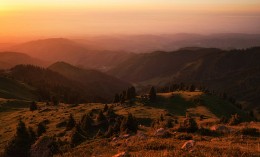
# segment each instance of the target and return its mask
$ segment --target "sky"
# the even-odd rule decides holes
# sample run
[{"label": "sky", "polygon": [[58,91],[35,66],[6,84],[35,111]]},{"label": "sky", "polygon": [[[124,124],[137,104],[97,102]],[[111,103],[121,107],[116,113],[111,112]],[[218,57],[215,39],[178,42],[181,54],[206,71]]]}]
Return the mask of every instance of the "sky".
[{"label": "sky", "polygon": [[260,0],[0,0],[0,40],[36,37],[58,37],[75,36],[111,34],[146,34],[191,33],[207,34],[218,33],[256,33],[260,34]]}]

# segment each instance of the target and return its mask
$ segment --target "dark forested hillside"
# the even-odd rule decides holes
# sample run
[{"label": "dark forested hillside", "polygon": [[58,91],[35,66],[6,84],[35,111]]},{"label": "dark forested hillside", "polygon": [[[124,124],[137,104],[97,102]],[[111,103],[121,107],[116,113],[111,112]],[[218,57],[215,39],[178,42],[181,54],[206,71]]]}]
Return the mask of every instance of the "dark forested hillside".
[{"label": "dark forested hillside", "polygon": [[[55,99],[60,101],[69,103],[86,102],[102,102],[111,101],[115,93],[121,91],[130,85],[117,79],[97,71],[92,70],[86,71],[77,68],[65,63],[58,63],[50,67],[56,70],[47,69],[31,65],[18,65],[14,67],[7,72],[3,72],[5,76],[25,83],[35,88],[37,92],[38,99],[44,101],[49,101]],[[54,71],[60,71],[60,73]]]},{"label": "dark forested hillside", "polygon": [[200,86],[205,86],[209,87],[213,90],[217,90],[220,92],[225,92],[239,99],[239,100],[248,101],[255,104],[259,99],[259,84],[260,76],[259,72],[260,62],[260,48],[258,47],[242,50],[234,50],[226,51],[218,49],[206,48],[186,48],[171,52],[156,52],[149,54],[141,54],[131,59],[111,70],[110,73],[118,77],[135,83],[148,84],[153,84],[162,85],[171,82],[179,82],[194,83]]}]

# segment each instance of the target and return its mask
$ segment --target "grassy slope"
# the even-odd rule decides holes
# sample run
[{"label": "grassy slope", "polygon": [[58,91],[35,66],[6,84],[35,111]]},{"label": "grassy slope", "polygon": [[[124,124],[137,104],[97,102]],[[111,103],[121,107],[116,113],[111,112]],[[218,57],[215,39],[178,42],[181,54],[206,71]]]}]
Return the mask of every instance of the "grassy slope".
[{"label": "grassy slope", "polygon": [[[210,96],[206,96],[199,92],[177,92],[173,93],[167,93],[159,94],[159,102],[151,105],[145,105],[142,103],[138,102],[134,105],[129,107],[120,105],[114,107],[116,113],[124,115],[129,112],[131,113],[140,120],[140,124],[148,124],[152,119],[156,119],[162,114],[169,112],[174,114],[180,122],[182,120],[187,110],[190,114],[194,115],[198,123],[203,125],[204,122],[213,122],[217,120],[217,116],[213,113],[220,113],[219,109],[223,106],[222,111],[225,114],[230,114],[223,111],[227,109],[227,107],[223,105],[230,105]],[[17,123],[20,118],[29,126],[33,127],[35,130],[38,123],[44,120],[49,120],[49,124],[47,124],[47,135],[55,135],[62,140],[69,140],[71,133],[70,131],[65,131],[64,127],[60,128],[55,127],[58,123],[68,119],[70,113],[72,113],[77,121],[79,121],[82,115],[93,109],[103,108],[105,104],[82,104],[73,107],[68,105],[62,104],[58,107],[52,106],[46,106],[42,103],[38,103],[41,109],[38,111],[31,112],[26,105],[21,108],[16,108],[16,110],[7,110],[4,112],[0,112],[0,117],[1,121],[0,126],[0,137],[0,152],[3,150],[4,146],[11,138],[14,134]],[[182,153],[179,149],[185,141],[174,139],[157,139],[149,136],[148,140],[144,142],[131,138],[129,143],[127,144],[127,148],[130,148],[132,153],[137,156],[141,156],[145,154],[144,156],[155,155],[161,156],[168,148],[171,150],[176,150],[177,155]],[[81,155],[86,154],[90,151],[93,152],[89,147],[94,148],[95,151],[104,155],[110,156],[114,154],[119,150],[123,150],[126,148],[123,143],[121,146],[116,146],[108,139],[100,139],[95,140],[84,143],[72,150],[64,156],[73,156],[73,154]],[[202,138],[194,134],[194,138],[198,141],[198,147],[200,147],[204,150],[212,151],[212,147],[218,147],[214,150],[220,149],[220,151],[234,151],[230,149],[229,144],[232,139],[226,139],[215,141],[213,142],[214,146],[209,144],[213,143],[209,140],[213,138]],[[202,97],[206,105],[205,106],[195,103],[194,100],[200,97]],[[157,150],[156,151],[149,149],[154,145],[161,145],[163,149]],[[198,121],[200,113],[205,115],[209,118],[202,121]],[[255,140],[251,138],[250,151],[254,151],[254,146]],[[140,129],[147,134],[152,134],[146,126]],[[215,101],[220,106],[216,109],[214,103],[211,107],[209,104]],[[241,144],[236,143],[231,146],[240,148]],[[259,127],[258,123],[255,127]],[[175,153],[171,151],[170,153]],[[121,142],[125,141],[118,141]]]},{"label": "grassy slope", "polygon": [[33,88],[29,86],[14,80],[8,78],[2,77],[0,76],[0,98],[15,99],[32,100],[36,98],[36,95],[33,93],[35,92]]}]

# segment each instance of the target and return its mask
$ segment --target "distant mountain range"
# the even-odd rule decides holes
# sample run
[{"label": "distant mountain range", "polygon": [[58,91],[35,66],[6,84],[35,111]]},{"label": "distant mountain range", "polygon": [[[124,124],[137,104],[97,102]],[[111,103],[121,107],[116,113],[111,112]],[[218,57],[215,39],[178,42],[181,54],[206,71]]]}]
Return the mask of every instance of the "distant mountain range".
[{"label": "distant mountain range", "polygon": [[135,54],[121,52],[109,51],[101,50],[103,51],[90,50],[84,46],[71,40],[62,38],[49,38],[51,39],[38,40],[25,43],[14,46],[8,49],[13,51],[18,52],[24,53],[33,57],[38,58],[47,62],[50,64],[55,62],[62,61],[75,65],[82,67],[89,68],[99,69],[104,71],[124,61]]},{"label": "distant mountain range", "polygon": [[7,51],[24,53],[34,58],[37,58],[50,64],[60,61],[64,61],[73,65],[80,66],[86,68],[92,68],[106,71],[124,62],[135,55],[134,53],[149,53],[155,51],[171,51],[180,49],[184,47],[194,47],[217,48],[227,50],[248,48],[258,46],[260,46],[260,34],[238,34],[234,33],[205,35],[181,33],[183,34],[173,34],[151,35],[113,35],[107,36],[79,37],[76,39],[54,38],[36,40],[6,47],[6,42],[2,48],[2,51]]}]

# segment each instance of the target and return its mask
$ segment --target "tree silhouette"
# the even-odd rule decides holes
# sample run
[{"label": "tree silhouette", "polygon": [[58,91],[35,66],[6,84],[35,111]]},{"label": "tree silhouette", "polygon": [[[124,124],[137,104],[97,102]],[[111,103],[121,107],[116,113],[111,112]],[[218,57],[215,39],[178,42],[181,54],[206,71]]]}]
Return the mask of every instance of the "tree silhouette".
[{"label": "tree silhouette", "polygon": [[72,114],[70,114],[68,122],[66,126],[66,130],[70,130],[74,127],[76,123],[74,118]]},{"label": "tree silhouette", "polygon": [[121,124],[120,129],[121,132],[127,132],[127,134],[129,130],[130,131],[136,133],[138,128],[138,126],[136,118],[134,117],[133,116],[130,112],[126,117],[125,116]]},{"label": "tree silhouette", "polygon": [[46,130],[45,126],[41,121],[38,125],[37,132],[38,137],[40,137],[44,132],[45,134]]},{"label": "tree silhouette", "polygon": [[156,91],[154,87],[152,86],[149,93],[149,99],[151,102],[155,102],[156,100],[156,96],[157,98],[156,93]]},{"label": "tree silhouette", "polygon": [[30,156],[29,151],[31,144],[32,143],[28,132],[24,122],[20,120],[17,127],[16,134],[13,139],[9,142],[5,149],[4,154],[4,156],[9,157],[28,157]]},{"label": "tree silhouette", "polygon": [[30,106],[30,111],[34,111],[37,110],[38,106],[37,108],[37,105],[35,101],[33,101]]}]

